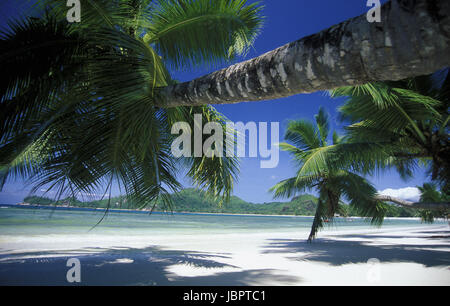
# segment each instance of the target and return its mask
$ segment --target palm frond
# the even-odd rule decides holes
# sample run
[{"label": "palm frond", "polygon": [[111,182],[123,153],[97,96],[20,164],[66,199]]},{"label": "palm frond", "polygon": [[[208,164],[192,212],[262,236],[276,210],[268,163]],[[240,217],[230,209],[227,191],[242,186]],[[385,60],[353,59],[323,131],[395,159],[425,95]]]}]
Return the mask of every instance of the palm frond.
[{"label": "palm frond", "polygon": [[0,101],[1,115],[0,140],[5,142],[10,135],[6,135],[8,131],[21,131],[25,129],[25,123],[36,117],[39,112],[57,101],[58,94],[63,87],[71,86],[78,81],[77,74],[83,65],[79,58],[86,54],[86,42],[78,36],[70,33],[70,27],[66,24],[57,22],[51,18],[41,20],[31,19],[10,21],[10,27],[7,31],[0,33],[0,59],[2,63],[2,68],[9,73],[2,74],[0,85]]},{"label": "palm frond", "polygon": [[424,161],[428,166],[428,172],[433,180],[439,181],[441,185],[446,185],[449,179],[449,165],[446,161],[449,150],[448,133],[449,115],[447,86],[448,80],[448,68],[433,75],[420,76],[415,78],[393,82],[381,82],[352,87],[348,87],[335,90],[331,95],[336,96],[347,96],[348,100],[340,109],[342,120],[348,120],[352,123],[347,129],[347,138],[350,143],[371,143],[380,147],[376,156],[381,157],[383,151],[387,162],[375,161],[366,153],[368,169],[380,165],[391,167],[396,167],[402,177],[410,177],[419,163]]},{"label": "palm frond", "polygon": [[302,154],[301,158],[302,162],[301,168],[298,172],[298,178],[304,175],[313,174],[319,175],[322,173],[327,173],[331,170],[329,164],[331,163],[329,162],[334,160],[335,152],[335,145],[330,145],[332,146],[327,146],[316,148]]},{"label": "palm frond", "polygon": [[153,106],[158,98],[158,88],[173,83],[164,63],[189,64],[209,63],[229,59],[246,52],[258,33],[262,20],[259,14],[261,7],[256,3],[247,5],[245,0],[224,1],[186,0],[161,1],[139,0],[82,0],[82,23],[68,24],[66,20],[67,7],[65,1],[47,0],[35,1],[34,14],[37,18],[12,22],[8,31],[0,33],[0,59],[11,74],[3,76],[0,88],[0,183],[18,176],[29,179],[35,191],[42,187],[72,196],[83,193],[96,193],[107,185],[105,193],[111,192],[111,186],[116,183],[125,191],[127,198],[140,205],[153,205],[157,202],[170,207],[170,192],[181,188],[176,178],[176,173],[181,164],[187,165],[188,173],[196,185],[223,199],[229,199],[238,171],[238,160],[225,154],[229,144],[224,143],[224,157],[195,157],[181,161],[172,157],[170,144],[173,139],[169,126],[176,120],[180,119],[191,123],[195,112],[201,113],[205,122],[220,122],[226,133],[235,133],[226,129],[226,118],[210,107],[165,109]]},{"label": "palm frond", "polygon": [[359,215],[371,218],[371,223],[375,225],[381,225],[384,219],[386,212],[386,205],[373,199],[377,195],[377,191],[373,185],[364,178],[357,174],[347,171],[340,171],[335,173],[332,179],[332,186],[340,191],[345,198],[348,199],[350,205]]},{"label": "palm frond", "polygon": [[322,177],[315,175],[306,175],[298,177],[298,176],[294,177],[281,181],[268,190],[274,193],[274,198],[290,198],[296,196],[297,194],[309,189],[315,188]]},{"label": "palm frond", "polygon": [[327,144],[327,140],[329,132],[329,116],[326,112],[324,107],[320,107],[317,115],[315,115],[315,118],[321,141],[321,146],[326,146]]},{"label": "palm frond", "polygon": [[301,150],[306,151],[320,147],[320,138],[318,134],[318,131],[312,123],[306,120],[295,120],[289,122],[284,137],[286,140],[291,142],[297,147]]},{"label": "palm frond", "polygon": [[333,144],[333,145],[337,145],[341,143],[342,142],[344,138],[338,135],[336,131],[334,131],[332,136]]},{"label": "palm frond", "polygon": [[[126,19],[130,17],[131,7],[128,1],[118,0],[81,0],[81,22],[76,24],[76,26],[72,29],[75,31],[83,31],[87,29],[112,28],[116,26],[122,26],[127,22]],[[51,0],[27,0],[31,5],[31,10],[29,14],[41,16],[43,14],[49,14],[55,17],[58,21],[62,21],[66,20],[69,7],[67,5],[67,1]]]},{"label": "palm frond", "polygon": [[163,58],[176,68],[191,66],[197,66],[201,64],[211,64],[216,65],[233,58],[237,55],[242,55],[246,53],[258,34],[262,24],[262,19],[259,14],[262,7],[257,3],[246,5],[247,0],[218,0],[214,1],[206,0],[176,0],[170,1],[158,0],[153,3],[150,17],[146,25],[147,33],[143,39],[150,44],[154,45]]},{"label": "palm frond", "polygon": [[[32,181],[35,190],[42,186],[50,185],[50,189],[57,188],[59,194],[70,192],[92,192],[111,180],[121,182],[128,197],[139,203],[149,203],[162,194],[166,194],[168,189],[177,189],[179,185],[176,180],[174,163],[170,150],[165,110],[153,107],[154,91],[155,87],[167,84],[169,77],[159,58],[149,46],[125,33],[113,29],[101,28],[83,36],[95,35],[95,39],[89,39],[90,52],[82,55],[83,65],[76,73],[77,81],[70,84],[62,83],[55,95],[55,103],[47,105],[48,95],[55,86],[55,82],[49,82],[49,88],[43,89],[43,94],[37,96],[44,107],[39,109],[31,104],[30,109],[36,112],[34,116],[29,118],[17,113],[11,104],[27,97],[28,92],[22,88],[15,91],[25,96],[19,96],[2,103],[2,107],[9,107],[8,115],[20,118],[7,121],[0,151],[2,160],[3,177],[13,173],[27,174]],[[16,123],[19,119],[25,122],[22,130],[16,128]],[[31,146],[35,155],[31,160],[26,153]],[[72,68],[71,63],[64,62],[68,68]],[[9,147],[16,148],[8,152]],[[46,65],[45,69],[52,71]]]},{"label": "palm frond", "polygon": [[[187,174],[198,188],[205,190],[213,199],[217,200],[221,203],[230,199],[233,188],[239,172],[239,160],[235,155],[231,156],[227,156],[227,150],[235,145],[234,137],[227,137],[227,134],[234,135],[235,131],[229,129],[226,124],[229,120],[210,106],[201,106],[197,107],[181,107],[168,110],[170,121],[175,122],[179,121],[188,123],[193,132],[195,123],[194,118],[194,114],[200,114],[202,119],[202,123],[214,122],[220,124],[224,133],[222,143],[216,144],[223,149],[221,156],[215,156],[209,157],[205,155],[198,157],[195,156],[193,147],[191,147],[192,152],[189,157],[181,158],[180,163],[184,165],[188,170]],[[203,135],[202,145],[209,136],[210,135]],[[194,133],[192,133],[192,143],[194,143]],[[230,142],[229,143],[229,139],[234,139]]]}]

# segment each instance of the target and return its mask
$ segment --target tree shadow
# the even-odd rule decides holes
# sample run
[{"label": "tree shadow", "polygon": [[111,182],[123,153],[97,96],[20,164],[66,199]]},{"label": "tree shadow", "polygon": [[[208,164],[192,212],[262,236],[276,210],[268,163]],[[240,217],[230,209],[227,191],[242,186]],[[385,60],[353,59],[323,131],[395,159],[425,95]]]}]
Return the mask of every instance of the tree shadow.
[{"label": "tree shadow", "polygon": [[373,239],[397,239],[395,238],[404,239],[427,239],[425,240],[431,239],[435,240],[436,239],[450,239],[450,230],[442,230],[442,228],[435,229],[431,229],[424,231],[420,230],[416,230],[407,234],[407,236],[399,234],[396,235],[392,234],[385,234],[385,235],[377,233],[353,234],[343,234],[333,235],[331,234],[327,236],[335,236],[343,238],[350,238]]},{"label": "tree shadow", "polygon": [[297,284],[303,280],[299,277],[282,274],[278,270],[270,269],[257,269],[253,270],[249,270],[232,272],[225,272],[207,276],[187,277],[178,278],[171,284],[186,286],[265,286],[268,284],[287,285]]},{"label": "tree shadow", "polygon": [[[218,260],[230,258],[230,254],[222,253],[211,253],[174,250],[166,250],[156,247],[149,247],[141,249],[117,247],[110,248],[91,248],[67,251],[30,252],[4,255],[0,255],[0,285],[51,286],[79,285],[96,286],[150,285],[157,286],[181,285],[188,286],[198,285],[205,286],[243,286],[250,285],[260,282],[270,282],[274,281],[287,283],[297,281],[298,278],[281,275],[279,271],[267,269],[241,271],[235,266],[219,262]],[[187,277],[174,274],[167,269],[174,265],[184,265],[196,268],[217,269],[218,273],[210,273],[212,275]],[[67,271],[72,267],[66,267],[68,258],[76,258],[80,260],[81,266],[81,283],[69,283],[66,277]],[[221,268],[234,268],[238,271],[222,272]]]},{"label": "tree shadow", "polygon": [[[407,237],[400,235],[387,235],[365,234],[341,234],[335,236],[337,237],[346,238],[350,238],[371,239],[406,239],[404,238],[411,239],[431,239],[429,240],[436,239],[450,239],[450,233],[446,231],[447,235],[443,234],[440,235],[436,233],[433,233],[433,235],[408,235]],[[329,235],[331,237],[335,235]],[[430,234],[429,231],[428,234]]]},{"label": "tree shadow", "polygon": [[[264,253],[290,253],[294,255],[290,259],[321,262],[336,266],[340,265],[356,263],[366,263],[370,258],[375,258],[385,263],[405,262],[422,264],[427,267],[440,266],[450,266],[450,244],[447,235],[440,235],[445,237],[437,237],[431,232],[425,232],[429,236],[406,237],[402,236],[366,235],[339,235],[340,238],[352,238],[352,240],[337,240],[325,238],[320,238],[309,244],[306,240],[278,239],[273,239],[265,248]],[[429,244],[421,244],[405,243],[405,238],[426,238],[433,242]],[[376,238],[389,238],[388,242],[380,241],[369,241]]]}]

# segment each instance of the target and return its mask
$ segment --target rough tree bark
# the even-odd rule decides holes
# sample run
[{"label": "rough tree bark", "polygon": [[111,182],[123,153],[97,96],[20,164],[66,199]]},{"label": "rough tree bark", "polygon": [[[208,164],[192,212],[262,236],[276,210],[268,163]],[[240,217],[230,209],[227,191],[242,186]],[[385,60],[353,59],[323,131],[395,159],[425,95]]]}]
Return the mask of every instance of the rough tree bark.
[{"label": "rough tree bark", "polygon": [[302,93],[306,93],[366,83],[372,81],[397,80],[431,73],[450,65],[450,0],[393,0],[383,5],[381,12],[382,23],[369,23],[365,14],[351,19],[318,33],[288,44],[258,57],[212,73],[191,81],[163,88],[160,92],[162,99],[157,105],[163,107],[186,106],[209,104],[225,104],[249,101],[257,101],[275,99]]},{"label": "rough tree bark", "polygon": [[390,202],[406,207],[417,209],[436,210],[450,210],[450,203],[443,202],[441,203],[428,203],[405,201],[405,200],[389,196],[383,195],[378,195],[374,198],[377,200],[383,201]]}]

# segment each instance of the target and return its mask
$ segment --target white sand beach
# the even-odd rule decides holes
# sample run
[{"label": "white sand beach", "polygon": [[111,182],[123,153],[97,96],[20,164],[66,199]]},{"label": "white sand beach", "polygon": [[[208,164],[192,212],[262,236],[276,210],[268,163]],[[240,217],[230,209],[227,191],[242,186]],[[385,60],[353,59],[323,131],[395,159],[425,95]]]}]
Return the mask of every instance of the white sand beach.
[{"label": "white sand beach", "polygon": [[254,286],[313,285],[450,285],[450,229],[447,224],[425,227],[371,229],[363,231],[359,230],[324,231],[319,234],[319,238],[311,244],[306,242],[307,234],[303,232],[282,233],[216,234],[149,236],[61,235],[43,236],[35,235],[10,238],[1,235],[0,242],[0,284],[5,285],[69,285],[66,279],[67,270],[66,263],[68,258],[78,258],[81,263],[81,285],[186,285],[190,286],[229,285],[233,286],[246,285]]}]

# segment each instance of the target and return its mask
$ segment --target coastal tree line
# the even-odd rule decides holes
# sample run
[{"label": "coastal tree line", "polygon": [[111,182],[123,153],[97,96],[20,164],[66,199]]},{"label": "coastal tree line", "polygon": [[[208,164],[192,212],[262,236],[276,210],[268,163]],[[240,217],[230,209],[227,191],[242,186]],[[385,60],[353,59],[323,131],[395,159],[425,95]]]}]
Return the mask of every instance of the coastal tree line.
[{"label": "coastal tree line", "polygon": [[[220,206],[217,202],[210,198],[205,196],[203,192],[195,189],[185,189],[175,194],[173,200],[173,210],[169,211],[165,211],[157,207],[152,211],[167,213],[177,212],[200,213],[219,213],[242,214],[277,215],[314,216],[316,210],[318,198],[308,194],[303,194],[294,198],[287,202],[283,202],[251,203],[234,196],[227,202]],[[22,202],[31,205],[40,205],[52,207],[61,207],[59,206],[104,209],[108,209],[108,199],[98,200],[88,200],[82,201],[76,198],[67,197],[56,202],[51,198],[39,196],[28,196]],[[390,205],[387,206],[386,217],[420,217],[417,210]],[[139,208],[138,204],[127,201],[126,197],[113,197],[109,206],[110,209],[126,209],[133,210]],[[339,212],[341,217],[362,217],[350,205],[343,205]]]}]

